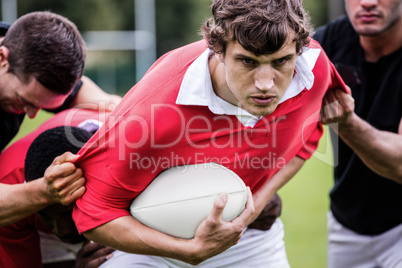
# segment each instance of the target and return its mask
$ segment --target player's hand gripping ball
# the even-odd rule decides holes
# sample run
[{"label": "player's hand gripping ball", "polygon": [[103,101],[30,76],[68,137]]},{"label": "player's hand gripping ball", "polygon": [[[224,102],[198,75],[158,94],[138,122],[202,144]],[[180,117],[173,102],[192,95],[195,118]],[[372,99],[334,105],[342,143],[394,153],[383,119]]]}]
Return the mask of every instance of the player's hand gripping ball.
[{"label": "player's hand gripping ball", "polygon": [[222,191],[228,195],[228,199],[221,218],[226,221],[230,221],[237,217],[244,209],[247,199],[247,190],[245,184],[237,174],[227,168],[215,163],[200,164],[174,167],[166,170],[157,176],[147,188],[135,198],[130,207],[130,211],[132,216],[144,224],[152,228],[176,237],[189,239],[194,237],[196,229],[202,220],[205,219],[212,209],[215,200]]}]

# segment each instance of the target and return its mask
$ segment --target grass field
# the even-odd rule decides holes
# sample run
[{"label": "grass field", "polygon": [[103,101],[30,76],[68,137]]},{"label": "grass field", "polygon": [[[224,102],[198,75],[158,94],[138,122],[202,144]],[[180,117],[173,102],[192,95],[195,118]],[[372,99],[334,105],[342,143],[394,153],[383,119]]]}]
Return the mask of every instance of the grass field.
[{"label": "grass field", "polygon": [[326,227],[326,218],[329,207],[329,191],[333,184],[332,165],[333,161],[331,144],[327,127],[320,142],[319,148],[312,158],[307,161],[303,167],[294,178],[279,191],[283,203],[283,207],[281,219],[284,223],[285,229],[285,240],[289,261],[292,268],[322,268],[326,267],[327,234]]},{"label": "grass field", "polygon": [[[306,162],[301,171],[286,185],[279,191],[283,204],[283,209],[281,218],[284,223],[285,229],[285,241],[287,250],[288,258],[292,268],[322,268],[326,267],[326,215],[329,205],[328,194],[333,182],[332,175],[332,152],[328,138],[328,131],[326,130],[317,152],[311,159]],[[34,129],[52,114],[41,111],[34,120],[25,120],[19,132],[13,141],[25,135]]]}]

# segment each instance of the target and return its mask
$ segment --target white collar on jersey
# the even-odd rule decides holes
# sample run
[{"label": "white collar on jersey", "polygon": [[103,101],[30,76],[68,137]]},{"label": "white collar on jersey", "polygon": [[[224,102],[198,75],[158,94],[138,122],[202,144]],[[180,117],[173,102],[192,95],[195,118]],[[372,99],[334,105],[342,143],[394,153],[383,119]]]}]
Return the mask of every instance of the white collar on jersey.
[{"label": "white collar on jersey", "polygon": [[[194,105],[207,106],[215,114],[220,114],[235,115],[245,127],[254,127],[261,117],[257,117],[238,107],[229,103],[216,95],[213,89],[208,66],[208,58],[211,50],[206,49],[190,66],[186,72],[181,85],[178,96],[176,100],[176,104],[183,105]],[[302,54],[296,58],[295,75],[285,93],[279,103],[281,103],[297,95],[305,89],[310,90],[314,82],[314,75],[312,71],[319,55],[320,49],[305,48]]]}]

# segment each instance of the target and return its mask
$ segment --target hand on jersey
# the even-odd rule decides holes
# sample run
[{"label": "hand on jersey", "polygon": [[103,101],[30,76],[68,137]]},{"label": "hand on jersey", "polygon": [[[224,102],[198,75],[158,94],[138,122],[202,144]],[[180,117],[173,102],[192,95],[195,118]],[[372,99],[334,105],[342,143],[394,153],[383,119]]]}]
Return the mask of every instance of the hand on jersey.
[{"label": "hand on jersey", "polygon": [[85,180],[83,176],[83,171],[75,166],[72,162],[78,158],[78,155],[75,155],[69,152],[67,152],[62,155],[55,158],[52,164],[46,169],[43,180],[45,185],[44,195],[50,204],[59,203],[63,205],[67,205],[73,203],[80,197],[84,194],[85,190]]},{"label": "hand on jersey", "polygon": [[341,89],[331,89],[333,90],[328,90],[323,100],[321,109],[320,114],[322,123],[327,124],[333,123],[346,124],[350,121],[351,118],[354,113],[355,106],[355,102],[352,96]]}]

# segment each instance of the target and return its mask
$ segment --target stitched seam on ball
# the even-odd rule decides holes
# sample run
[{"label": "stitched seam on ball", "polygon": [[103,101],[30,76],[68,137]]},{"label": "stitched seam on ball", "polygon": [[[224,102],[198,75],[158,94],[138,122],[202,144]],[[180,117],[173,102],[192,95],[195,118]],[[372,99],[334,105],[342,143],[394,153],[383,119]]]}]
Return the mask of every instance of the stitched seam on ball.
[{"label": "stitched seam on ball", "polygon": [[[157,206],[163,205],[167,205],[179,202],[188,201],[193,201],[201,199],[206,198],[213,196],[217,196],[219,193],[215,194],[213,194],[205,196],[194,198],[189,198],[176,201],[173,201],[165,203],[161,203],[155,204],[151,206],[142,207],[140,208],[136,208],[136,210],[146,209],[147,208],[151,208]],[[238,191],[234,192],[229,193],[231,194],[234,194],[243,193],[243,191]]]}]

